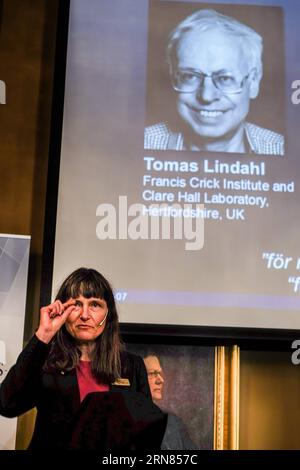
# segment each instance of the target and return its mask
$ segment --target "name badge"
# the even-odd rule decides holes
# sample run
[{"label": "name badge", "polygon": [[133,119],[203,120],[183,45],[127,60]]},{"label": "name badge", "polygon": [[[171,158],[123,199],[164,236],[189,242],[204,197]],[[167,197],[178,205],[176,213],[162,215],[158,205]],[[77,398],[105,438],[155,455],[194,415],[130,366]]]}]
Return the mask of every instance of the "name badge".
[{"label": "name badge", "polygon": [[129,379],[125,378],[119,378],[111,385],[124,386],[130,386],[130,382]]}]

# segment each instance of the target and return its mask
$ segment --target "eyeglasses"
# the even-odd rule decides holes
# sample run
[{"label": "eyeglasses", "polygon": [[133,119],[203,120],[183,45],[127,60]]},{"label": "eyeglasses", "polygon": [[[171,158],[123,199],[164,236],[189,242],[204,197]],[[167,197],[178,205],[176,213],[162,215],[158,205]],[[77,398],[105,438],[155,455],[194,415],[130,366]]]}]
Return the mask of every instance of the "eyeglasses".
[{"label": "eyeglasses", "polygon": [[159,376],[163,378],[164,376],[163,372],[160,370],[155,370],[153,371],[147,373],[149,374],[147,374],[149,378],[154,379],[152,378],[157,378]]},{"label": "eyeglasses", "polygon": [[191,69],[183,69],[177,68],[172,73],[172,85],[175,91],[186,93],[190,93],[194,92],[203,86],[205,78],[211,78],[214,85],[217,89],[226,94],[236,94],[241,93],[247,79],[253,69],[251,69],[247,75],[243,76],[237,73],[234,74],[229,72],[216,72],[211,74],[207,74]]}]

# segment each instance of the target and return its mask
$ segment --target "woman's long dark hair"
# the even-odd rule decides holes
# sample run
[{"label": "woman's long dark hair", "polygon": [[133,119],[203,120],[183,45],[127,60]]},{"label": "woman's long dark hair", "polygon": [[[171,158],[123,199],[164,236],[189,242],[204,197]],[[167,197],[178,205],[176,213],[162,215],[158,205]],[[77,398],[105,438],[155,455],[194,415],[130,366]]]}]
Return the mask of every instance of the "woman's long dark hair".
[{"label": "woman's long dark hair", "polygon": [[[63,303],[72,298],[76,298],[81,295],[87,298],[93,297],[103,299],[107,302],[108,313],[104,330],[96,339],[91,362],[91,366],[92,374],[100,381],[108,384],[120,377],[121,371],[120,354],[122,347],[120,336],[118,318],[113,291],[108,281],[97,271],[93,269],[83,268],[79,268],[68,276],[61,286],[56,297],[59,300]],[[77,342],[68,332],[64,324],[53,339],[49,355],[44,366],[45,370],[57,369],[62,370],[70,370],[75,368],[78,364],[81,354]]]}]

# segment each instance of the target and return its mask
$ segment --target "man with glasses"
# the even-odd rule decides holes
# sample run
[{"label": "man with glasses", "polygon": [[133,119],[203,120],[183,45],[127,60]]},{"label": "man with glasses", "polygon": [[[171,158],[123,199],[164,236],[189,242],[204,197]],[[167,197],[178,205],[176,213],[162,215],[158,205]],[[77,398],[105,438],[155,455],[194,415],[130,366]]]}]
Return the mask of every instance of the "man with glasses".
[{"label": "man with glasses", "polygon": [[262,76],[262,37],[251,28],[232,18],[211,10],[202,9],[196,12],[182,21],[170,34],[167,49],[167,58],[172,86],[176,97],[177,110],[182,123],[182,128],[179,132],[171,129],[167,122],[161,122],[145,128],[145,149],[160,150],[187,150],[217,152],[250,153],[272,155],[284,155],[284,136],[246,121],[250,106],[250,100],[254,100],[258,95]]},{"label": "man with glasses", "polygon": [[[167,424],[161,447],[162,450],[196,450],[197,448],[191,439],[185,425],[179,417],[173,413],[163,410],[164,412],[168,414]],[[152,353],[143,358],[146,368],[148,377],[148,381],[152,398],[155,404],[159,407],[159,403],[163,398],[164,374],[158,357]]]}]

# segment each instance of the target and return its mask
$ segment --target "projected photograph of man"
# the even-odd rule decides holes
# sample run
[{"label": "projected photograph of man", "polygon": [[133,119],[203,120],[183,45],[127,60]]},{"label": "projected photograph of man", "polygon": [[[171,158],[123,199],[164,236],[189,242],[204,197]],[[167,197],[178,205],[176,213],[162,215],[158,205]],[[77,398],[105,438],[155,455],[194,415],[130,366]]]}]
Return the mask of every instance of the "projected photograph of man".
[{"label": "projected photograph of man", "polygon": [[[260,95],[263,72],[263,36],[247,23],[217,11],[214,4],[213,8],[199,8],[179,22],[167,35],[164,60],[168,75],[167,81],[163,78],[155,76],[155,70],[158,75],[164,68],[149,62],[158,59],[153,52],[149,52],[147,123],[144,138],[144,148],[151,150],[182,150],[273,155],[284,155],[284,139],[282,134],[276,130],[259,125],[250,119],[250,109],[254,108]],[[159,92],[161,105],[150,104],[159,84],[173,91],[167,95],[170,105],[164,101],[163,93]],[[268,61],[268,76],[272,76],[273,81],[279,80],[282,70],[278,70],[281,61]],[[149,29],[149,49],[153,48],[150,36],[154,34],[153,47],[159,35],[155,34],[155,24],[155,14],[151,15],[152,24]],[[267,108],[264,112],[266,120],[271,126],[274,119],[274,109],[266,102],[263,106]],[[274,35],[273,53],[277,54],[277,39]],[[257,17],[258,30],[262,29],[261,17]],[[275,127],[282,131],[282,123],[275,122]],[[236,10],[234,6],[227,6],[231,13]],[[264,8],[264,14],[272,8]],[[154,112],[155,120],[150,123]],[[259,13],[259,8],[255,7],[255,12]],[[252,24],[256,18],[252,15]],[[271,101],[271,106],[274,101],[274,94]]]}]

